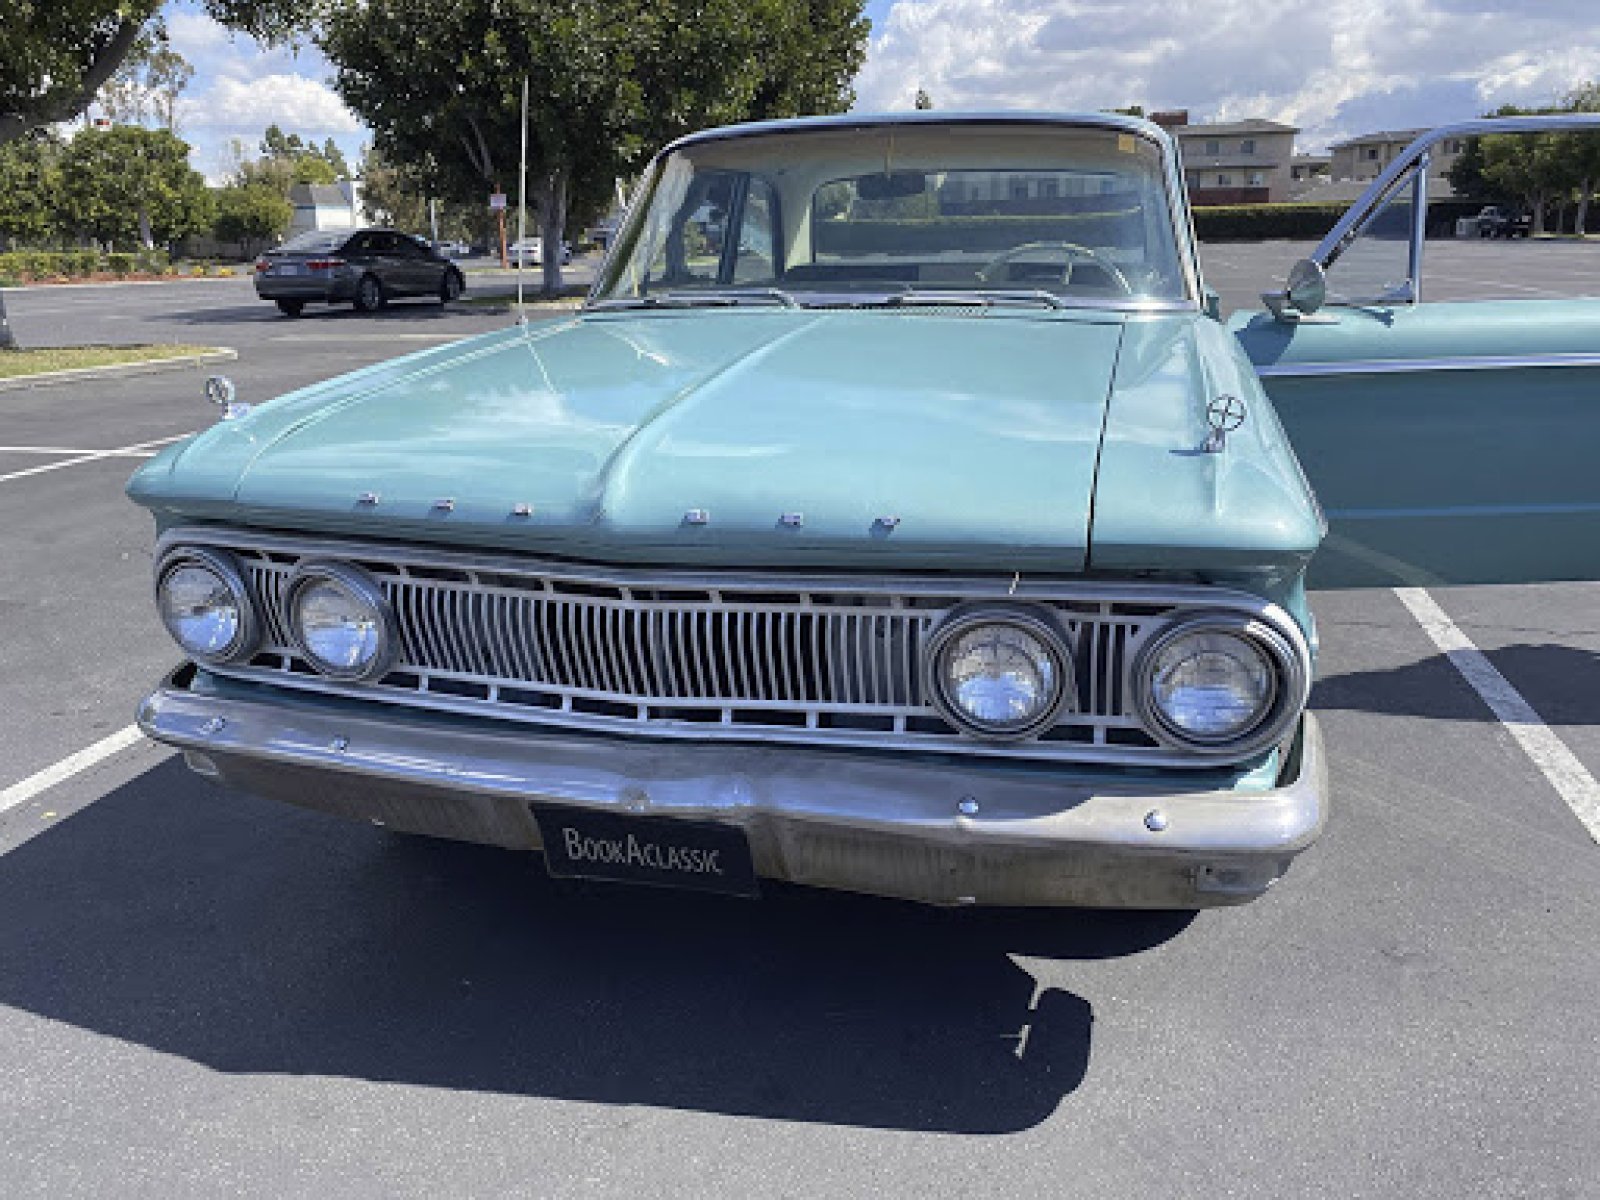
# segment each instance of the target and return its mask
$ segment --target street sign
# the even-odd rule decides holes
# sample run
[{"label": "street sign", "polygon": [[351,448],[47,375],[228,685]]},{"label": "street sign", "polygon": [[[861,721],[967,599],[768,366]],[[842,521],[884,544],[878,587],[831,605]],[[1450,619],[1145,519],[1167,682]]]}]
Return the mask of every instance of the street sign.
[{"label": "street sign", "polygon": [[504,211],[507,207],[507,195],[504,193],[491,193],[489,200],[489,206],[491,210],[498,211]]}]

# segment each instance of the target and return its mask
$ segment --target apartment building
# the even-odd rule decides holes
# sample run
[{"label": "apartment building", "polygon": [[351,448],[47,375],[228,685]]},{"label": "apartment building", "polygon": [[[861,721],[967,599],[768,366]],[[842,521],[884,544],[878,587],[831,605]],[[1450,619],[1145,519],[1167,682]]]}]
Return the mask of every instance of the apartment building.
[{"label": "apartment building", "polygon": [[1185,180],[1191,202],[1196,205],[1239,203],[1279,202],[1289,198],[1294,139],[1299,130],[1294,126],[1259,118],[1224,123],[1190,124],[1187,111],[1151,113],[1151,120],[1167,129],[1179,143]]},{"label": "apartment building", "polygon": [[[1330,148],[1332,178],[1337,181],[1348,180],[1365,182],[1375,178],[1417,137],[1424,133],[1424,129],[1373,132],[1333,144]],[[1444,139],[1434,147],[1429,167],[1429,193],[1437,199],[1450,194],[1447,173],[1466,148],[1466,138]]]}]

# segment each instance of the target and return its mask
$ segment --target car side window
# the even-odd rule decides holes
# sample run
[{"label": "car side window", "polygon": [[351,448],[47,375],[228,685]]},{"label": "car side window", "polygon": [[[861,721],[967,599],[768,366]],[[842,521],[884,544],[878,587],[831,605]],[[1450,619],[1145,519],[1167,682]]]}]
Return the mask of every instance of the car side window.
[{"label": "car side window", "polygon": [[373,253],[372,238],[370,234],[359,234],[346,243],[343,251],[348,257],[361,258],[371,257]]},{"label": "car side window", "polygon": [[1401,176],[1369,216],[1335,253],[1326,270],[1329,302],[1355,305],[1405,303],[1414,297],[1412,241],[1416,171]]},{"label": "car side window", "polygon": [[742,284],[775,282],[777,275],[775,222],[777,199],[771,185],[762,179],[751,178],[744,200],[732,273],[732,282]]}]

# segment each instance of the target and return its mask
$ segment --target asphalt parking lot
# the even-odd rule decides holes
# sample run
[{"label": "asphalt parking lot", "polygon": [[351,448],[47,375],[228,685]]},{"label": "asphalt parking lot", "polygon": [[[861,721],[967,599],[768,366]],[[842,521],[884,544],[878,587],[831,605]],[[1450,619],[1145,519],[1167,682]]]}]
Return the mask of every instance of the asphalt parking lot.
[{"label": "asphalt parking lot", "polygon": [[[148,601],[151,529],[120,489],[139,457],[212,421],[198,370],[0,393],[0,798],[0,940],[0,1195],[481,1195],[1590,1197],[1600,1193],[1600,946],[1595,938],[1600,852],[1522,728],[1503,724],[1417,618],[1418,595],[1379,590],[1318,595],[1322,653],[1315,701],[1329,742],[1335,811],[1327,834],[1264,899],[1242,908],[1191,914],[953,911],[775,888],[761,903],[552,884],[535,858],[473,847],[408,845],[378,830],[217,791],[163,749],[134,740],[89,764],[73,756],[126,730],[136,701],[178,657]],[[7,293],[12,324],[23,344],[167,340],[235,346],[229,373],[247,401],[505,322],[505,314],[412,302],[367,319],[342,311],[282,319],[240,280]],[[1590,777],[1600,773],[1600,583],[1427,592]],[[1444,244],[1434,296],[1481,277],[1519,295],[1600,293],[1600,246]],[[1231,309],[1277,281],[1302,246],[1208,246],[1207,268]]]}]

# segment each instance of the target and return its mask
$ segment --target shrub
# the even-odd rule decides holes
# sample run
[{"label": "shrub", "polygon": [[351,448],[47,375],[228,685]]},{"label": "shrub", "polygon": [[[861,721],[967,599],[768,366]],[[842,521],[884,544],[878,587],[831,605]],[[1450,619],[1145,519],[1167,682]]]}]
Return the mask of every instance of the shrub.
[{"label": "shrub", "polygon": [[142,251],[136,256],[137,269],[142,272],[149,273],[160,273],[167,265],[169,261],[169,255],[165,250],[157,248]]},{"label": "shrub", "polygon": [[100,268],[100,256],[97,250],[78,250],[65,252],[61,255],[64,272],[70,275],[90,275]]},{"label": "shrub", "polygon": [[120,276],[130,274],[135,268],[135,257],[132,253],[120,252],[113,252],[106,256],[107,267],[112,273]]}]

